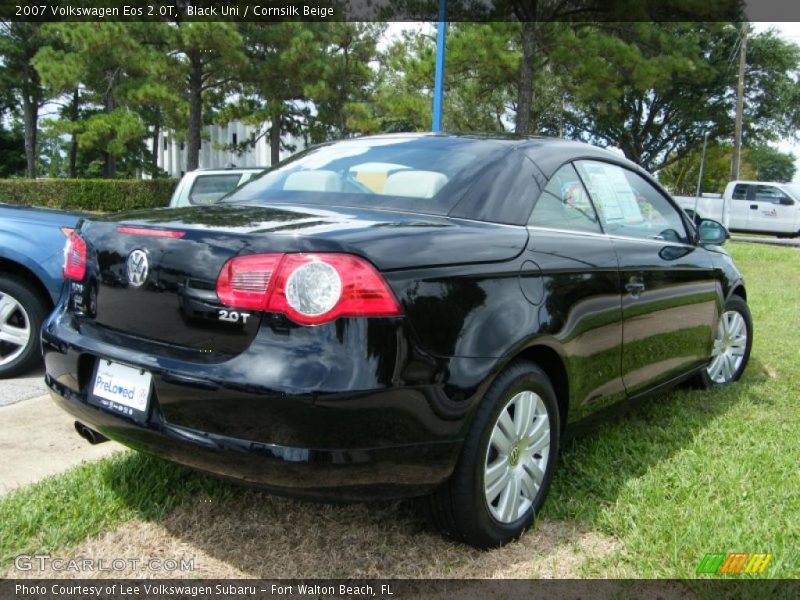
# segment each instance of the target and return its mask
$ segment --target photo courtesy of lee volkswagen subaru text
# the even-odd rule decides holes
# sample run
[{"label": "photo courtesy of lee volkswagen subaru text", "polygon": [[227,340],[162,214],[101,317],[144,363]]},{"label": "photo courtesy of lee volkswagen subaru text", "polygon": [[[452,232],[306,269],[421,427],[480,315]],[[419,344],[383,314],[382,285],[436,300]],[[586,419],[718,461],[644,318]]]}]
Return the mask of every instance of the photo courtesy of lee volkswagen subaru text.
[{"label": "photo courtesy of lee volkswagen subaru text", "polygon": [[494,547],[521,535],[547,496],[565,429],[620,400],[642,396],[690,378],[708,388],[734,383],[745,369],[753,338],[743,278],[721,245],[729,235],[722,225],[705,219],[696,227],[648,173],[617,155],[582,143],[540,138],[498,138],[436,134],[401,134],[341,141],[311,148],[241,185],[215,205],[141,211],[84,219],[67,243],[64,293],[42,331],[47,383],[56,402],[75,417],[78,429],[94,441],[106,438],[206,472],[288,494],[325,499],[428,496],[431,514],[446,533],[475,547]]}]

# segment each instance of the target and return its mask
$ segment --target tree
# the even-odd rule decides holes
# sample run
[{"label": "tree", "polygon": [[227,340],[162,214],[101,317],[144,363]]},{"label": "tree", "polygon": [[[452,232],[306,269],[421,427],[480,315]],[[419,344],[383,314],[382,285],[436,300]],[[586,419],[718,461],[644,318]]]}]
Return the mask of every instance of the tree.
[{"label": "tree", "polygon": [[796,158],[793,154],[782,152],[770,146],[764,144],[752,147],[745,150],[745,161],[751,165],[755,173],[755,179],[763,181],[790,182],[794,178],[796,171]]},{"label": "tree", "polygon": [[[507,116],[513,109],[515,89],[514,80],[519,61],[519,54],[512,40],[520,25],[513,23],[453,23],[449,26],[445,83],[444,129],[459,131],[505,131],[507,127]],[[389,47],[381,56],[374,110],[379,129],[390,131],[415,130],[422,131],[431,128],[432,87],[435,56],[435,43],[432,35],[407,32],[404,36]]]},{"label": "tree", "polygon": [[198,168],[204,112],[222,104],[227,93],[237,84],[246,65],[242,38],[233,23],[219,22],[182,22],[174,25],[174,42],[175,54],[179,59],[184,80],[183,89],[188,108],[188,121],[186,129],[187,170],[191,171]]},{"label": "tree", "polygon": [[[373,106],[375,122],[378,130],[385,132],[420,131],[430,130],[435,42],[429,34],[413,33],[407,31],[403,33],[401,39],[391,44],[378,58],[379,65],[377,75],[375,99]],[[446,80],[445,85],[446,90],[445,101],[448,101],[454,92],[451,82]],[[450,128],[447,120],[451,115],[451,110],[444,110],[445,128]],[[447,78],[448,69],[444,73]]]},{"label": "tree", "polygon": [[0,29],[0,85],[14,97],[16,106],[21,105],[27,178],[36,178],[37,156],[37,136],[39,109],[48,99],[42,86],[39,75],[32,63],[34,56],[44,46],[52,42],[40,23],[28,22],[13,22],[1,21]]},{"label": "tree", "polygon": [[776,140],[782,137],[795,136],[800,128],[800,80],[797,73],[800,68],[800,46],[784,39],[773,30],[768,30],[750,38],[747,48],[747,61],[745,74],[744,131],[745,144],[753,148],[762,143]]},{"label": "tree", "polygon": [[[621,148],[627,157],[650,170],[663,169],[702,144],[703,134],[708,131],[712,142],[728,140],[732,136],[736,45],[739,28],[729,23],[663,23],[629,22],[589,28],[567,33],[561,40],[557,54],[558,70],[568,87],[569,134],[592,142]],[[791,64],[797,69],[798,59],[795,45],[772,40],[772,52],[756,52],[749,58],[745,125],[745,138],[751,145],[773,138],[776,131],[788,131],[793,121],[785,116],[792,102],[796,102],[797,85],[792,86]],[[757,48],[761,39],[757,36],[750,41]]]},{"label": "tree", "polygon": [[[695,196],[702,151],[698,148],[685,153],[678,159],[663,169],[658,174],[659,181],[675,195]],[[730,179],[730,166],[733,150],[732,144],[724,144],[710,143],[707,150],[701,189],[701,193],[718,193],[722,192]],[[746,156],[742,162],[740,174],[742,178],[752,178],[756,175],[751,166],[747,161]]]},{"label": "tree", "polygon": [[518,23],[501,22],[480,24],[468,23],[458,23],[451,26],[448,43],[448,59],[445,84],[448,93],[445,99],[445,109],[444,121],[448,128],[457,131],[505,131],[507,127],[507,114],[515,109],[515,81],[520,59],[518,48],[514,41],[520,28]]},{"label": "tree", "polygon": [[[165,102],[174,97],[163,76],[167,71],[162,48],[145,42],[154,30],[154,24],[108,22],[98,23],[82,23],[52,24],[44,26],[61,44],[43,47],[36,55],[33,61],[42,80],[54,93],[73,94],[77,88],[81,90],[80,100],[93,107],[101,107],[100,111],[87,110],[80,124],[71,123],[78,142],[89,151],[96,149],[104,153],[103,176],[116,177],[118,159],[124,155],[129,166],[135,164],[141,167],[146,161],[146,149],[144,143],[149,128],[140,115],[141,106],[157,101]],[[74,113],[79,113],[79,107],[73,106]]]},{"label": "tree", "polygon": [[314,104],[315,112],[310,123],[310,138],[312,142],[344,138],[354,132],[370,132],[375,129],[370,106],[374,93],[375,73],[370,65],[377,59],[377,44],[385,28],[384,24],[338,22],[313,25],[320,50],[317,63],[320,68],[304,87],[303,94]]},{"label": "tree", "polygon": [[629,3],[610,2],[606,0],[501,0],[498,4],[498,12],[512,16],[520,22],[518,43],[521,54],[517,69],[514,132],[520,135],[525,135],[538,132],[536,120],[533,116],[538,92],[544,91],[538,86],[548,80],[536,75],[547,72],[552,72],[550,68],[550,58],[557,43],[559,31],[565,27],[571,28],[584,26],[590,20],[602,14],[610,15],[616,5]]},{"label": "tree", "polygon": [[723,24],[657,23],[618,23],[601,28],[588,28],[565,37],[559,56],[559,67],[568,85],[569,129],[571,134],[591,142],[620,147],[628,158],[650,170],[662,169],[679,157],[679,151],[697,147],[707,129],[711,131],[710,138],[715,140],[732,130],[727,92],[726,64],[735,43],[735,34]]},{"label": "tree", "polygon": [[0,178],[4,178],[23,175],[27,173],[26,166],[26,155],[24,141],[24,135],[18,123],[14,123],[11,129],[8,130],[0,126]]},{"label": "tree", "polygon": [[311,114],[310,100],[307,89],[322,69],[321,60],[323,45],[319,37],[319,30],[298,22],[264,23],[241,23],[240,30],[245,43],[246,65],[240,74],[242,85],[240,99],[220,113],[220,120],[241,119],[257,128],[252,138],[243,142],[239,146],[252,145],[265,136],[269,136],[271,165],[280,161],[280,151],[287,148],[283,133],[297,136],[305,133]]},{"label": "tree", "polygon": [[[791,181],[795,173],[795,157],[791,154],[781,152],[767,145],[761,145],[753,147],[745,147],[743,151],[740,175],[741,179],[784,182]],[[673,193],[679,195],[695,195],[701,157],[701,150],[697,149],[687,153],[658,173],[659,180]],[[733,150],[731,143],[709,145],[706,158],[701,192],[721,193],[730,180],[730,166]]]}]

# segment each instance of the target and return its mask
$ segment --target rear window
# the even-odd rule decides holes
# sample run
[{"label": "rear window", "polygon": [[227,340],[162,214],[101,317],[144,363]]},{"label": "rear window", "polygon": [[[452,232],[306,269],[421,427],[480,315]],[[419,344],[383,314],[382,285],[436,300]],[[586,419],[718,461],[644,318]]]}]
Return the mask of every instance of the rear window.
[{"label": "rear window", "polygon": [[196,178],[189,193],[189,202],[193,205],[207,205],[216,203],[226,194],[235,188],[241,178],[241,174],[237,173],[233,174],[201,175]]},{"label": "rear window", "polygon": [[474,139],[431,137],[387,137],[344,141],[316,147],[292,157],[237,189],[226,198],[225,202],[262,203],[269,204],[294,203],[368,207],[406,210],[434,214],[446,214],[456,204],[489,156],[505,149],[496,144]]},{"label": "rear window", "polygon": [[735,200],[746,200],[748,193],[748,184],[736,184],[731,197]]}]

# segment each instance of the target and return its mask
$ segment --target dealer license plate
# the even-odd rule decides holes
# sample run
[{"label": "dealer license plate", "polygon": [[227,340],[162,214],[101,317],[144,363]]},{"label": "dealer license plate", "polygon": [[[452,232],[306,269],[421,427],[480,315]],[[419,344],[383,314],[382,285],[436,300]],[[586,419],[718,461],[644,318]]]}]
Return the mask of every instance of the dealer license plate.
[{"label": "dealer license plate", "polygon": [[101,406],[112,411],[140,420],[146,418],[150,395],[152,375],[147,371],[126,366],[100,358],[95,373],[92,394],[90,398],[90,403]]}]

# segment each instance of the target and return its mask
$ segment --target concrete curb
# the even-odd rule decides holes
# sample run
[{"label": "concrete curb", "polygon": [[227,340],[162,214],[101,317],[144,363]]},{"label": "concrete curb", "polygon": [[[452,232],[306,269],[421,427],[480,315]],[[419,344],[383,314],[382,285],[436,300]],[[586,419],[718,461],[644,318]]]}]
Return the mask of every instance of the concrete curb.
[{"label": "concrete curb", "polygon": [[732,236],[731,241],[761,244],[778,246],[796,248],[800,249],[800,239],[783,239],[764,237],[736,236]]}]

